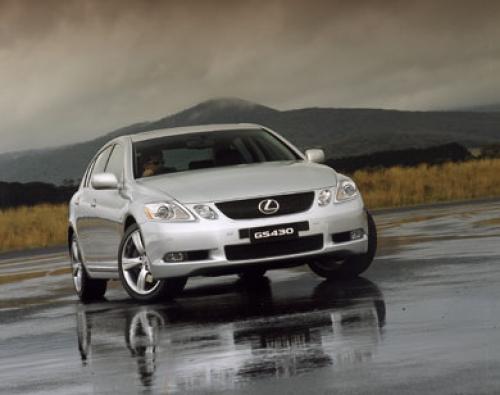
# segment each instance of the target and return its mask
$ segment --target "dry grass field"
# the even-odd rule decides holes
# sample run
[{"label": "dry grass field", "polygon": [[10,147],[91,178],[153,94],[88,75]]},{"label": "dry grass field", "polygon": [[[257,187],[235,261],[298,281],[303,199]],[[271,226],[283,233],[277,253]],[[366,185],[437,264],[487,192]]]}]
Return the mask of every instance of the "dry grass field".
[{"label": "dry grass field", "polygon": [[[387,169],[368,171],[356,171],[353,176],[362,193],[367,207],[371,208],[396,207],[445,201],[475,199],[489,197],[500,196],[500,159],[486,159],[459,163],[449,163],[437,166],[431,166],[423,165],[412,168],[395,167]],[[49,205],[45,204],[32,207],[23,207],[0,211],[0,251],[16,250],[57,245],[63,245],[66,241],[67,219],[67,205]]]},{"label": "dry grass field", "polygon": [[436,166],[421,165],[417,167],[409,168],[396,167],[372,171],[358,171],[354,173],[353,177],[362,192],[367,208],[398,207],[419,204],[458,200],[465,200],[500,196],[500,159],[484,159],[458,163],[448,163]]},{"label": "dry grass field", "polygon": [[18,250],[39,247],[45,247],[64,244],[66,241],[68,210],[66,204],[51,205],[47,204],[43,204],[31,207],[20,207],[12,209],[0,210],[0,251]]}]

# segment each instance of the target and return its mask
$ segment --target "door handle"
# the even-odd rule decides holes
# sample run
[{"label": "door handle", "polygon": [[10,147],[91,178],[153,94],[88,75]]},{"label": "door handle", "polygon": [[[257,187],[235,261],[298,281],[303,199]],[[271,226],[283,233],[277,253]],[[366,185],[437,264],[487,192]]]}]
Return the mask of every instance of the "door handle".
[{"label": "door handle", "polygon": [[91,203],[91,207],[94,208],[96,207],[96,199],[93,199]]}]

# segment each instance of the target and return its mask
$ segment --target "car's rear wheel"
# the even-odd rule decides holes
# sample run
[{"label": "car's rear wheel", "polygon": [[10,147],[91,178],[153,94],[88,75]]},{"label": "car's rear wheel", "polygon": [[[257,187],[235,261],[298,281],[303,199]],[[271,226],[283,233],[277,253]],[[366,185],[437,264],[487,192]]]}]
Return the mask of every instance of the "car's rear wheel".
[{"label": "car's rear wheel", "polygon": [[368,249],[366,253],[359,255],[355,255],[339,260],[329,257],[324,257],[310,263],[309,266],[313,272],[322,277],[329,279],[351,279],[356,277],[368,269],[374,259],[377,247],[377,233],[375,223],[371,214],[367,212],[368,232]]},{"label": "car's rear wheel", "polygon": [[184,288],[188,278],[177,278],[160,280],[153,277],[150,270],[150,263],[146,253],[141,232],[137,224],[133,224],[127,229],[121,243],[119,250],[119,274],[123,287],[132,298],[142,302],[154,302],[163,299],[169,299],[178,295]]},{"label": "car's rear wheel", "polygon": [[71,269],[74,288],[79,298],[83,302],[88,302],[102,299],[106,291],[107,285],[107,280],[95,279],[90,278],[85,268],[81,255],[77,237],[76,234],[73,234],[70,245],[70,251]]}]

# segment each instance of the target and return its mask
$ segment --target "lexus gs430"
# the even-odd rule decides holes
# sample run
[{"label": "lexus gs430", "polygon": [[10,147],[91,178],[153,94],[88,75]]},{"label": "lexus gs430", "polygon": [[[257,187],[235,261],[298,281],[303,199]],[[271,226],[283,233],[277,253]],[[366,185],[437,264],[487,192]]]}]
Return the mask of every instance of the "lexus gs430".
[{"label": "lexus gs430", "polygon": [[251,124],[210,125],[159,130],[116,138],[103,146],[92,159],[70,204],[68,239],[74,287],[81,301],[88,301],[104,297],[109,279],[119,279],[131,298],[145,302],[174,297],[182,291],[189,277],[237,274],[249,281],[264,275],[268,270],[307,264],[313,272],[324,278],[347,279],[357,276],[368,268],[375,255],[377,239],[374,221],[365,208],[356,184],[349,178],[320,163],[325,159],[322,149],[311,149],[303,153],[280,135],[263,126]]}]

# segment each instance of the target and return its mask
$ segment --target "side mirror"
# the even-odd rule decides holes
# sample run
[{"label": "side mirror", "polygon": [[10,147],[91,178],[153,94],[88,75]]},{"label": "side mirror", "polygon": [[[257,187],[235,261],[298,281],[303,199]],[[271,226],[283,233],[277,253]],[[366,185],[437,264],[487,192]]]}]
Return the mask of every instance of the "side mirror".
[{"label": "side mirror", "polygon": [[321,149],[309,149],[305,151],[305,155],[308,161],[318,163],[323,163],[325,160],[325,155],[323,150]]},{"label": "side mirror", "polygon": [[91,180],[91,184],[94,189],[99,190],[114,189],[118,189],[118,181],[116,177],[113,173],[99,173],[92,176]]}]

